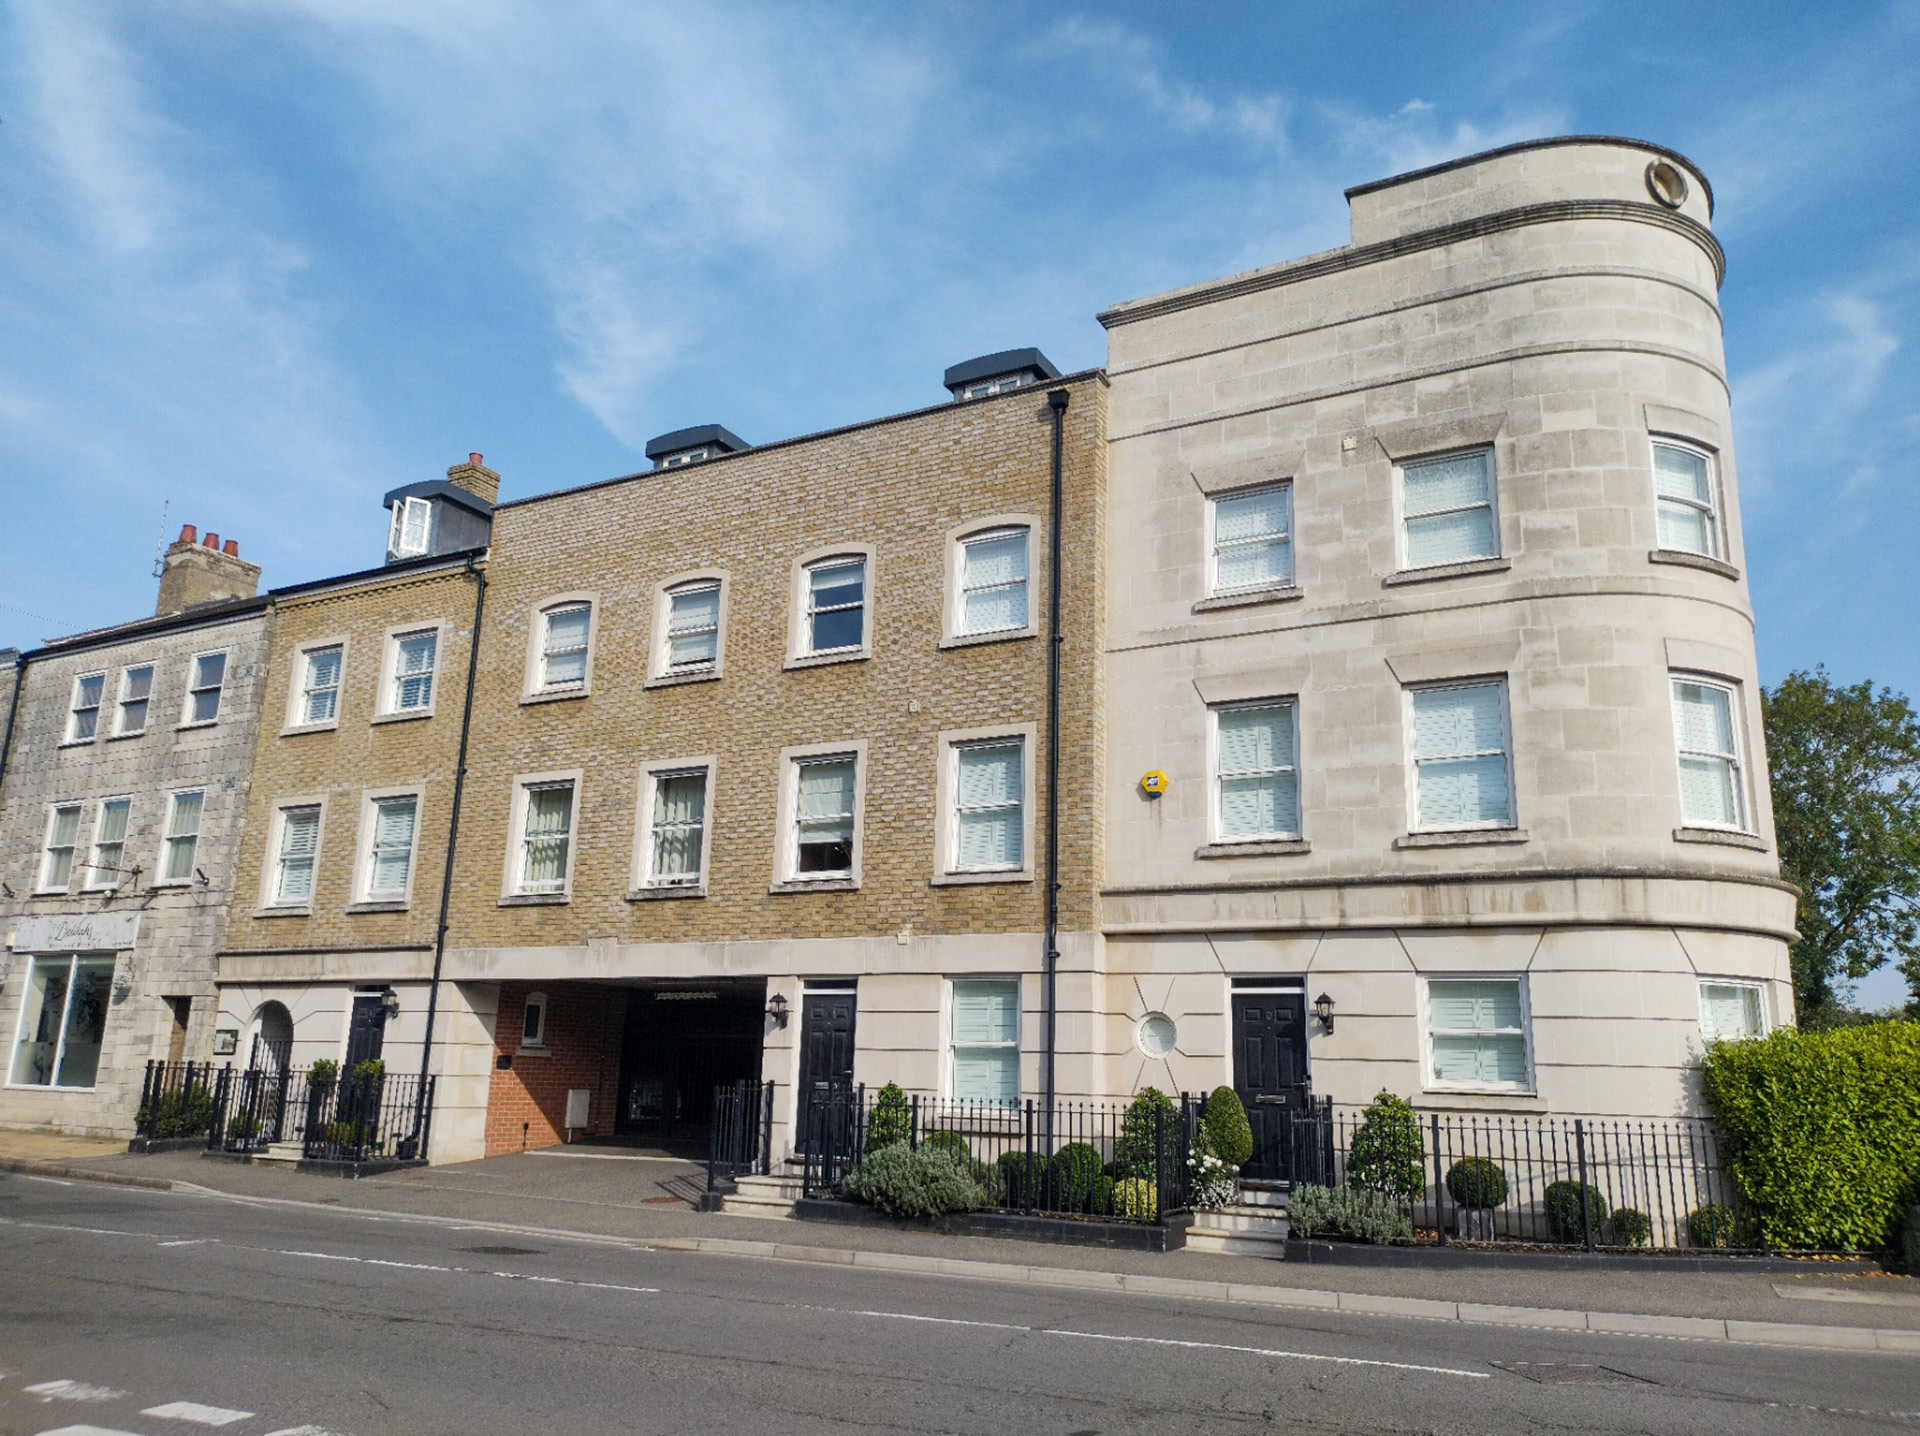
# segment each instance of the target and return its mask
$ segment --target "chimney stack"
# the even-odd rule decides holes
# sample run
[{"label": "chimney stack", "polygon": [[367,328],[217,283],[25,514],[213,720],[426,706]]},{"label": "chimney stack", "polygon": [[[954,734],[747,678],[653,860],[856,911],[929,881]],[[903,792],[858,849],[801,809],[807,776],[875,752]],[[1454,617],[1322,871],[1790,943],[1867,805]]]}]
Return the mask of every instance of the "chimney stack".
[{"label": "chimney stack", "polygon": [[447,481],[491,505],[497,502],[500,479],[499,473],[484,466],[482,453],[471,452],[466,463],[451,466],[447,471]]},{"label": "chimney stack", "polygon": [[254,597],[261,568],[241,559],[236,539],[221,540],[218,534],[209,530],[202,539],[195,525],[185,524],[177,540],[165,551],[155,616],[167,616],[201,604]]}]

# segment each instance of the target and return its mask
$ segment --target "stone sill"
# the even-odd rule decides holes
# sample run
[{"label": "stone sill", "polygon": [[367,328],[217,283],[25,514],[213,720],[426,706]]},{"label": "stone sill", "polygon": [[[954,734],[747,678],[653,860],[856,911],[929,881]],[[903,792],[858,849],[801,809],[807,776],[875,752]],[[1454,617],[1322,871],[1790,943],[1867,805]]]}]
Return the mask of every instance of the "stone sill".
[{"label": "stone sill", "polygon": [[771,884],[768,890],[771,895],[789,895],[824,892],[846,892],[857,891],[860,885],[858,880],[853,878],[836,878],[811,881],[790,880]]},{"label": "stone sill", "polygon": [[563,905],[570,902],[570,893],[520,893],[503,895],[498,899],[497,906],[524,906]]},{"label": "stone sill", "polygon": [[[132,732],[111,734],[106,736],[103,741],[110,742],[118,742],[131,740],[145,736],[147,730],[143,728]],[[75,747],[81,745],[76,743]]]},{"label": "stone sill", "polygon": [[529,705],[579,700],[590,696],[590,690],[584,685],[577,689],[532,692],[524,694],[520,700],[521,705]]},{"label": "stone sill", "polygon": [[277,735],[282,738],[317,733],[338,731],[339,723],[337,719],[328,722],[318,723],[285,725]]},{"label": "stone sill", "polygon": [[1033,639],[1039,636],[1037,628],[1029,627],[978,634],[946,635],[939,640],[938,648],[943,650],[995,643]]},{"label": "stone sill", "polygon": [[953,886],[1018,883],[1030,883],[1034,881],[1034,874],[1030,869],[982,872],[959,872],[936,874],[928,880],[931,886]]},{"label": "stone sill", "polygon": [[1217,594],[1201,599],[1193,604],[1190,611],[1195,614],[1226,609],[1300,601],[1304,596],[1304,589],[1290,584],[1263,589]]},{"label": "stone sill", "polygon": [[1673,837],[1676,842],[1729,846],[1760,852],[1770,851],[1766,841],[1753,834],[1728,830],[1694,827],[1681,827],[1673,830]]},{"label": "stone sill", "polygon": [[1730,563],[1708,556],[1682,551],[1656,550],[1648,552],[1649,563],[1689,567],[1718,575],[1734,581],[1740,579],[1740,570]]},{"label": "stone sill", "polygon": [[92,746],[98,739],[98,734],[93,737],[64,740],[55,746],[59,749],[65,749]]},{"label": "stone sill", "polygon": [[208,729],[218,726],[220,719],[214,719],[180,723],[175,727],[175,731],[185,731],[201,729]]},{"label": "stone sill", "polygon": [[380,725],[429,719],[434,716],[434,709],[429,708],[397,712],[376,714],[369,720],[372,725]]},{"label": "stone sill", "polygon": [[1503,572],[1511,569],[1511,561],[1503,556],[1399,571],[1382,580],[1382,586],[1389,587],[1445,579]]},{"label": "stone sill", "polygon": [[871,651],[864,647],[860,649],[839,650],[827,653],[808,654],[793,656],[786,659],[783,665],[784,669],[790,670],[825,666],[834,664],[867,661],[871,658]]},{"label": "stone sill", "polygon": [[722,676],[721,670],[716,666],[694,671],[661,674],[650,677],[643,684],[643,689],[651,689],[718,681]]},{"label": "stone sill", "polygon": [[345,910],[348,914],[399,912],[408,911],[411,902],[405,898],[396,900],[370,900],[349,904]]},{"label": "stone sill", "polygon": [[1203,845],[1195,850],[1194,857],[1201,860],[1226,859],[1230,858],[1304,855],[1311,852],[1311,844],[1303,839],[1288,840],[1276,839],[1235,842],[1216,842]]},{"label": "stone sill", "polygon": [[1396,838],[1393,845],[1397,849],[1410,849],[1522,844],[1530,841],[1528,830],[1513,828],[1478,829],[1412,833]]},{"label": "stone sill", "polygon": [[313,911],[310,905],[275,905],[256,908],[251,916],[257,919],[264,919],[290,917],[310,917]]},{"label": "stone sill", "polygon": [[708,894],[707,887],[703,883],[674,885],[664,884],[629,890],[625,899],[630,902],[661,900],[705,898]]}]

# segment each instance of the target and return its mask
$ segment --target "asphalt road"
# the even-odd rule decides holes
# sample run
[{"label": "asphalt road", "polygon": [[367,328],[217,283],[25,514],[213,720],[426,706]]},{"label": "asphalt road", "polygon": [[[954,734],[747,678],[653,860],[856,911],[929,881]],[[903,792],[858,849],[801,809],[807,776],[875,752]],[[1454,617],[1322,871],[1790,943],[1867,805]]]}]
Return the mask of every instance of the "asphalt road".
[{"label": "asphalt road", "polygon": [[223,1432],[233,1436],[382,1436],[386,1433],[978,1432],[1004,1436],[1087,1436],[1169,1431],[1830,1433],[1920,1429],[1920,1362],[1910,1358],[1401,1320],[1046,1289],[675,1252],[215,1198],[13,1176],[0,1178],[0,1435]]}]

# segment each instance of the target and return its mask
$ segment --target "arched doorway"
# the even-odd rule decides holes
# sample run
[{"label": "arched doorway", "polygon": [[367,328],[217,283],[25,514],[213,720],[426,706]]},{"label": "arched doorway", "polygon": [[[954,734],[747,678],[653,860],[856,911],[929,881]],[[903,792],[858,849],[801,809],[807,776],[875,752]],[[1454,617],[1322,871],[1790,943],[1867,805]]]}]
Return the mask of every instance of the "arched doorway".
[{"label": "arched doorway", "polygon": [[256,1010],[246,1072],[241,1075],[239,1100],[227,1130],[228,1146],[235,1149],[262,1149],[287,1136],[293,1023],[288,1009],[279,1001],[267,1001]]},{"label": "arched doorway", "polygon": [[283,1072],[290,1066],[293,1037],[293,1026],[289,1010],[279,1001],[269,1001],[259,1006],[254,1019],[254,1036],[248,1064],[250,1069]]}]

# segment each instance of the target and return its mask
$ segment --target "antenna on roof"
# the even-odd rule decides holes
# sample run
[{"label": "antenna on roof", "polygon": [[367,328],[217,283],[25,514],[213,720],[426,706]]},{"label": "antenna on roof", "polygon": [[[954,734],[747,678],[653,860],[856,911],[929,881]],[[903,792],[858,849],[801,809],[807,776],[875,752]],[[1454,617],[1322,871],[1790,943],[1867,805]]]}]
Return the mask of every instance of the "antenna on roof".
[{"label": "antenna on roof", "polygon": [[156,555],[151,575],[157,579],[164,575],[164,557],[166,545],[167,523],[170,500],[163,499],[163,511],[159,526],[159,534],[156,546]]}]

